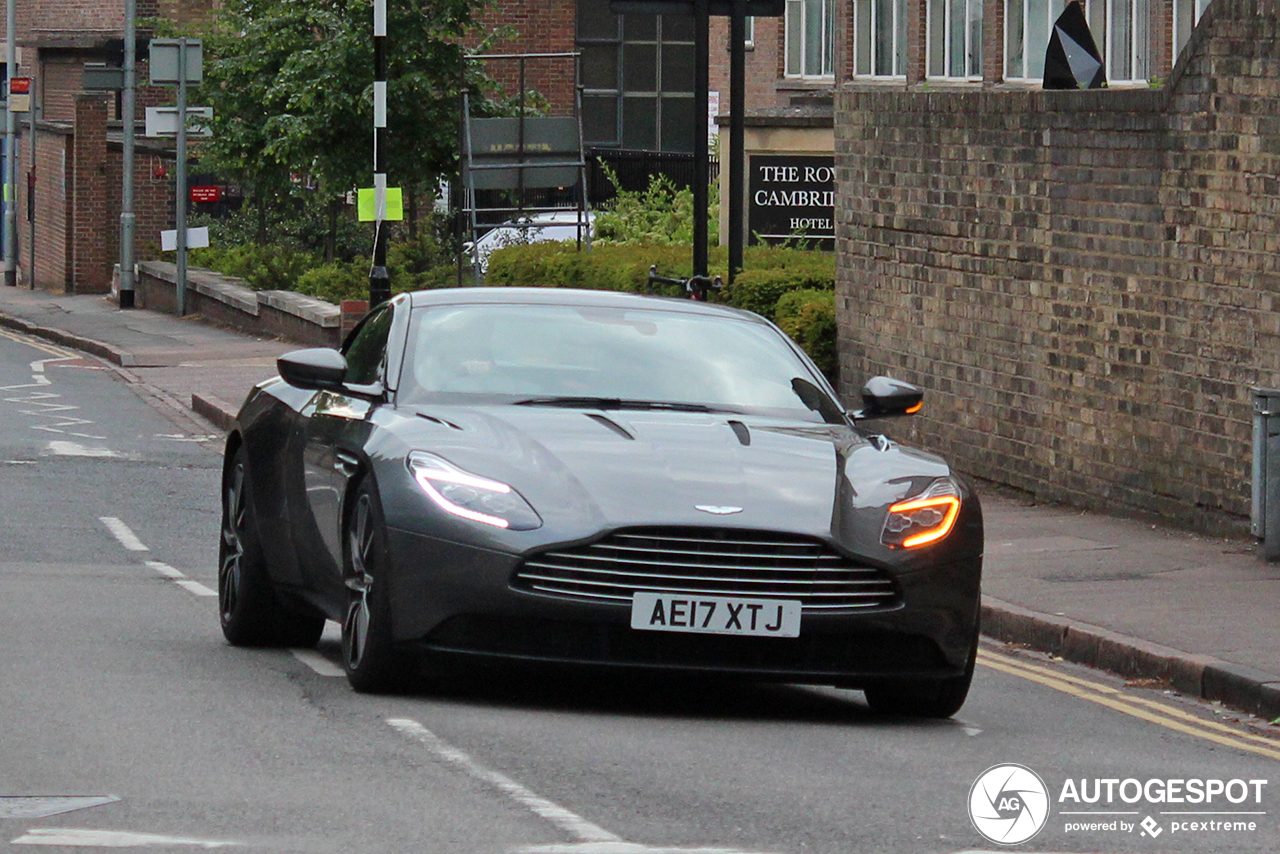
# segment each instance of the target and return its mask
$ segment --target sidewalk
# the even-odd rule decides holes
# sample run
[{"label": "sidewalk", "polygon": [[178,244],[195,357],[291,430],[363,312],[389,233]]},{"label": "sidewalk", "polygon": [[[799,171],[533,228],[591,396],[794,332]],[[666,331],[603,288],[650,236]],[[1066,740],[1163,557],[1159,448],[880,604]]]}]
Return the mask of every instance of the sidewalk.
[{"label": "sidewalk", "polygon": [[[1280,632],[1276,627],[1280,588],[1280,565],[1257,560],[1251,542],[1206,537],[1126,519],[1106,517],[1057,506],[1031,505],[990,491],[983,495],[987,540],[984,585],[984,632],[998,639],[1023,643],[1053,654],[1132,677],[1166,680],[1179,690],[1272,719],[1280,717],[1280,670]],[[253,338],[206,325],[197,318],[181,319],[145,310],[120,311],[102,295],[59,295],[0,286],[0,326],[27,332],[104,358],[163,398],[178,402],[224,429],[252,385],[275,374],[274,357],[303,345]]]}]

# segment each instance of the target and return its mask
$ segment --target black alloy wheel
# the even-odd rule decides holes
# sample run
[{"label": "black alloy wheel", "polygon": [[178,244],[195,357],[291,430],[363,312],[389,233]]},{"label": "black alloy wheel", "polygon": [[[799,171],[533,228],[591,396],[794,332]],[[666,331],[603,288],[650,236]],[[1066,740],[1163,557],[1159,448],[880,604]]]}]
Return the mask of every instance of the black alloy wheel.
[{"label": "black alloy wheel", "polygon": [[243,445],[237,450],[224,475],[218,582],[220,624],[226,639],[235,646],[270,646],[315,647],[324,628],[323,616],[295,612],[280,605],[271,587],[250,497],[250,483]]},{"label": "black alloy wheel", "polygon": [[344,530],[345,585],[348,591],[348,602],[342,628],[343,664],[350,684],[357,691],[368,693],[385,693],[401,689],[409,672],[410,656],[396,646],[392,639],[384,522],[371,486],[366,479],[354,490]]},{"label": "black alloy wheel", "polygon": [[976,664],[976,657],[979,641],[979,632],[976,622],[965,670],[962,675],[940,680],[921,680],[901,682],[891,682],[868,686],[864,691],[869,707],[877,714],[912,717],[949,718],[956,714],[964,704],[970,688]]}]

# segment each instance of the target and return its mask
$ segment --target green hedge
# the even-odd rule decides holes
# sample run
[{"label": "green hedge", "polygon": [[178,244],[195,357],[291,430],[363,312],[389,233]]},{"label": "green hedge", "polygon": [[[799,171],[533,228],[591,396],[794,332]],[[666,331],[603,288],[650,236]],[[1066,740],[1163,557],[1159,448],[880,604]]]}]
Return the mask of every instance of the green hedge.
[{"label": "green hedge", "polygon": [[775,310],[775,323],[801,346],[832,384],[836,384],[838,364],[836,345],[837,328],[835,310],[834,292],[829,290],[805,289],[789,291],[778,300]]},{"label": "green hedge", "polygon": [[[833,254],[779,247],[748,247],[744,254],[744,268],[728,291],[717,296],[720,302],[746,309],[776,321],[803,348],[830,379],[835,379],[834,258]],[[660,274],[678,279],[691,273],[691,249],[687,246],[594,245],[589,253],[579,251],[574,242],[506,246],[494,252],[489,260],[486,281],[488,286],[571,287],[645,293],[650,265],[656,264]],[[727,249],[718,246],[709,252],[709,273],[727,275]],[[662,291],[674,295],[673,287]]]}]

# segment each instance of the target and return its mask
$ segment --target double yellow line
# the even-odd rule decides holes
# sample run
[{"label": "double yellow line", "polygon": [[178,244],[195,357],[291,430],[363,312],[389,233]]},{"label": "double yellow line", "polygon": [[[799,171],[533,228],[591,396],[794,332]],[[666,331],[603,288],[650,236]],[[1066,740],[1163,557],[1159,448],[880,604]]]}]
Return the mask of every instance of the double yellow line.
[{"label": "double yellow line", "polygon": [[60,358],[71,358],[75,355],[67,350],[33,337],[8,330],[0,329],[0,337],[8,339],[31,347]]},{"label": "double yellow line", "polygon": [[1280,742],[1225,724],[1198,716],[1164,703],[1131,694],[1105,684],[1065,674],[1054,669],[981,648],[978,654],[979,663],[994,670],[1029,680],[1165,728],[1225,746],[1280,760]]}]

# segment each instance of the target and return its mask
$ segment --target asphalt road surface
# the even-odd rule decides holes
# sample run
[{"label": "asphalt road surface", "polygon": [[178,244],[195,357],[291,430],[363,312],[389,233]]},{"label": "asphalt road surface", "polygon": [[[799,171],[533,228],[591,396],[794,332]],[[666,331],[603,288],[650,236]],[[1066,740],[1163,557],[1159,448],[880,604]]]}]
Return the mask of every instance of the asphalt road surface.
[{"label": "asphalt road surface", "polygon": [[1011,850],[980,835],[978,826],[1008,841],[1043,822],[1043,830],[1012,850],[1066,852],[1271,852],[1280,826],[1280,749],[1263,725],[1168,693],[995,645],[984,648],[970,701],[952,722],[897,720],[871,716],[857,691],[557,674],[481,673],[388,698],[351,693],[337,666],[335,626],[315,652],[241,650],[224,644],[216,618],[219,437],[100,363],[40,342],[0,332],[0,848],[20,852],[101,850],[295,852],[654,854],[658,852],[946,852]]}]

